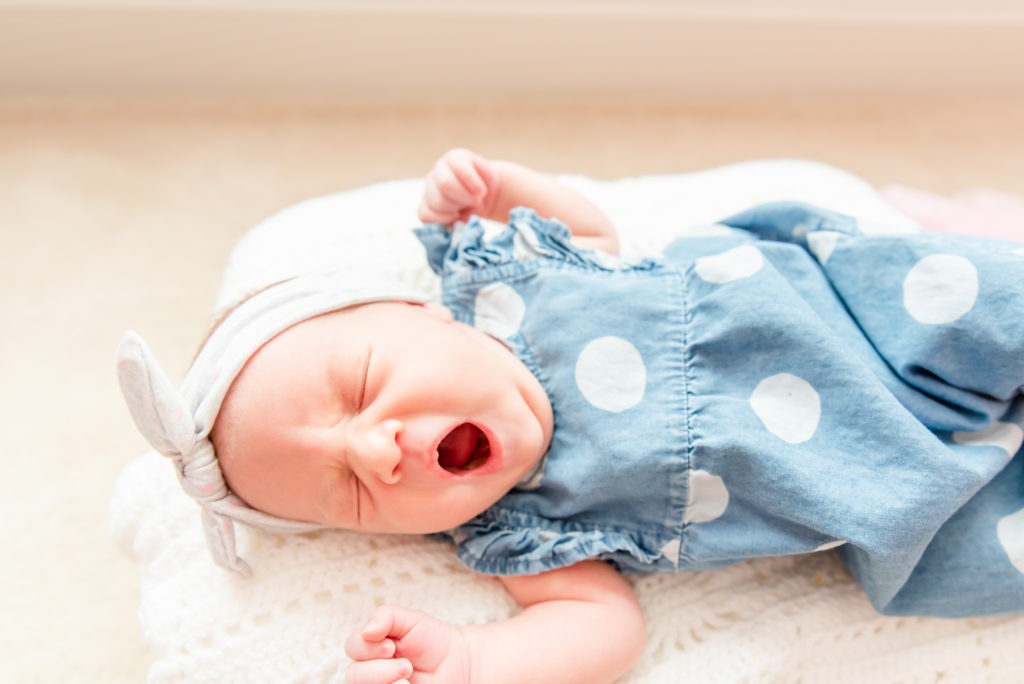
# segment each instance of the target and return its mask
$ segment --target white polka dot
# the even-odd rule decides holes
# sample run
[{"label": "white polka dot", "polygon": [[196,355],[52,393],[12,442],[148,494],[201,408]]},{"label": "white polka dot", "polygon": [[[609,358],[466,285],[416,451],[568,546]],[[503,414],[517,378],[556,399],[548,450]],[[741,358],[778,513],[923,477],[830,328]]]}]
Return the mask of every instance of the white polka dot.
[{"label": "white polka dot", "polygon": [[808,248],[817,259],[821,265],[825,265],[832,253],[841,235],[840,233],[828,231],[810,233],[807,237]]},{"label": "white polka dot", "polygon": [[844,540],[834,540],[823,544],[817,547],[814,551],[817,552],[824,551],[836,548],[848,543]]},{"label": "white polka dot", "polygon": [[673,539],[664,545],[661,549],[661,555],[670,561],[676,566],[678,567],[679,559],[679,554],[681,543],[679,539]]},{"label": "white polka dot", "polygon": [[522,322],[526,308],[524,301],[513,288],[503,283],[496,283],[481,289],[477,294],[474,305],[475,327],[488,334],[501,339],[506,339],[517,332]]},{"label": "white polka dot", "polygon": [[752,245],[742,245],[713,256],[698,258],[694,264],[695,273],[704,281],[717,284],[725,283],[754,275],[763,268],[764,259],[760,251]]},{"label": "white polka dot", "polygon": [[997,524],[997,535],[999,542],[1007,554],[1011,563],[1019,572],[1024,573],[1024,508],[1014,513],[1000,519]]},{"label": "white polka dot", "polygon": [[702,470],[693,470],[690,474],[687,508],[684,518],[685,523],[702,523],[717,519],[725,512],[729,502],[729,494],[722,478]]},{"label": "white polka dot", "polygon": [[516,260],[523,261],[529,261],[537,258],[543,255],[543,250],[540,248],[538,239],[535,232],[532,227],[525,223],[523,224],[517,224],[518,231],[513,235],[513,255]]},{"label": "white polka dot", "polygon": [[903,300],[905,308],[914,319],[925,324],[943,324],[953,322],[971,310],[977,298],[979,287],[977,270],[971,262],[964,257],[946,254],[935,254],[923,258],[910,269],[903,283]]},{"label": "white polka dot", "polygon": [[749,399],[750,405],[767,430],[784,441],[793,444],[804,442],[810,439],[816,430],[821,416],[820,396],[809,383],[801,378],[788,373],[781,373],[762,380],[757,386]]},{"label": "white polka dot", "polygon": [[646,369],[641,355],[634,345],[619,337],[607,336],[593,340],[587,344],[578,357],[575,370],[575,379],[582,394],[595,407],[612,412],[621,412],[634,406],[642,400],[646,385]]},{"label": "white polka dot", "polygon": [[1016,424],[996,421],[984,431],[974,432],[965,432],[959,431],[953,433],[953,440],[958,444],[969,446],[992,446],[1000,448],[1012,456],[1017,453],[1024,441],[1024,430]]}]

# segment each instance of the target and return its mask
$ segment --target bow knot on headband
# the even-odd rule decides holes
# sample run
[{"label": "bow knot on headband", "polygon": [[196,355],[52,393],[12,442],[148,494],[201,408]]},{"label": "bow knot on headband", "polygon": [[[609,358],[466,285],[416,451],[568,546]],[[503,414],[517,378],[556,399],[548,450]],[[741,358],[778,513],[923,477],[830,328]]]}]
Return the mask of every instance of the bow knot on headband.
[{"label": "bow knot on headband", "polygon": [[154,449],[174,462],[181,488],[200,505],[207,544],[216,563],[248,578],[252,569],[237,553],[233,523],[241,522],[272,533],[295,533],[322,529],[322,525],[277,517],[252,508],[229,490],[209,435],[228,390],[250,357],[264,344],[284,330],[306,319],[356,305],[379,301],[425,302],[429,298],[407,284],[375,274],[355,274],[349,270],[305,275],[275,284],[249,297],[228,314],[215,329],[196,358],[179,390],[168,378],[141,337],[130,330],[123,335],[118,348],[118,375],[121,389],[136,426]]},{"label": "bow knot on headband", "polygon": [[222,477],[220,469],[211,445],[207,443],[198,443],[197,447],[189,457],[182,453],[180,460],[174,458],[178,463],[181,484],[186,493],[202,505],[211,503],[227,498],[228,494],[228,488]]}]

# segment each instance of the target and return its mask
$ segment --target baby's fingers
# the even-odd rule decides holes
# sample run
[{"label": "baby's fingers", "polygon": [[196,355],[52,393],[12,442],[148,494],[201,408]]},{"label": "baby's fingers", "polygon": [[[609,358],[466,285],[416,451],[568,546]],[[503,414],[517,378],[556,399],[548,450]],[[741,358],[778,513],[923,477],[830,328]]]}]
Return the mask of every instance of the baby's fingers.
[{"label": "baby's fingers", "polygon": [[353,663],[346,672],[346,684],[396,684],[400,682],[407,682],[414,672],[411,662],[406,659],[386,659],[384,660],[372,660]]},{"label": "baby's fingers", "polygon": [[447,225],[453,223],[458,217],[463,206],[449,201],[441,197],[436,187],[429,184],[426,188],[418,210],[418,218],[424,223],[439,223]]},{"label": "baby's fingers", "polygon": [[494,176],[488,160],[466,149],[457,149],[448,152],[438,161],[428,174],[423,198],[419,211],[420,219],[426,222],[450,223],[459,218],[464,218],[473,213],[478,213],[485,206]]},{"label": "baby's fingers", "polygon": [[345,652],[352,660],[362,661],[393,658],[397,650],[395,642],[388,638],[367,638],[365,634],[356,632],[350,635],[346,641]]},{"label": "baby's fingers", "polygon": [[468,150],[462,149],[455,149],[444,156],[444,165],[451,176],[447,187],[458,187],[472,203],[480,202],[488,192],[489,178],[489,166],[486,159]]},{"label": "baby's fingers", "polygon": [[438,163],[432,174],[432,182],[437,194],[435,200],[462,206],[471,206],[479,201],[486,193],[486,187],[483,181],[476,172],[470,160],[447,157]]}]

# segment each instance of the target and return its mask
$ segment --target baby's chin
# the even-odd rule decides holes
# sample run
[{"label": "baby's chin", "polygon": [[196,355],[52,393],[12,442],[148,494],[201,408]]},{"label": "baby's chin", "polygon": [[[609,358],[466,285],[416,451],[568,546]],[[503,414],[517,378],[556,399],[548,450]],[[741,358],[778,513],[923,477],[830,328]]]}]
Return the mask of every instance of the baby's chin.
[{"label": "baby's chin", "polygon": [[446,533],[472,520],[486,511],[499,501],[511,487],[485,495],[478,496],[474,506],[465,501],[464,492],[453,491],[451,497],[439,497],[437,501],[419,510],[396,516],[392,520],[375,521],[352,531],[371,534],[414,535],[429,535]]}]

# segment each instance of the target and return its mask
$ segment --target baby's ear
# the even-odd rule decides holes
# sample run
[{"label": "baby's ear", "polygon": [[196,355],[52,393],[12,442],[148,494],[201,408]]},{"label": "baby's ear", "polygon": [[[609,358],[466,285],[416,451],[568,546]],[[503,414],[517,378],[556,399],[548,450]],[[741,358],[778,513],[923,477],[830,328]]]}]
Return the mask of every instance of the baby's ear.
[{"label": "baby's ear", "polygon": [[426,302],[419,305],[425,312],[443,322],[448,323],[452,322],[454,319],[453,315],[449,309],[442,304],[435,302]]}]

